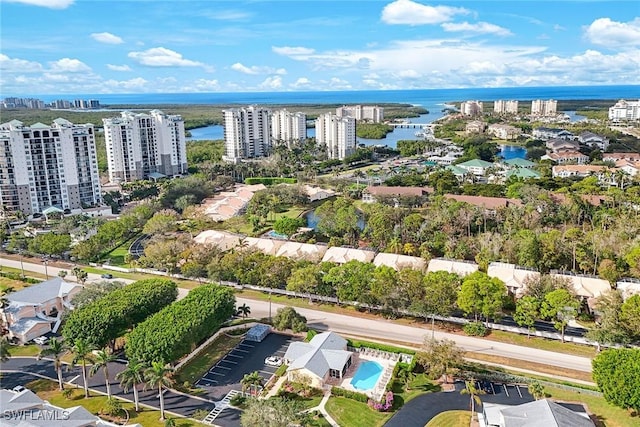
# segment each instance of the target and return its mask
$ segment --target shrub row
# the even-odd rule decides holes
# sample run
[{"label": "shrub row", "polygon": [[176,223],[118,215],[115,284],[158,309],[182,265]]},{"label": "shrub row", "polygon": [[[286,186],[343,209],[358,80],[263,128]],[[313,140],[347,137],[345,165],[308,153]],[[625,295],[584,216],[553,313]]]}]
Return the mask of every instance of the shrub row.
[{"label": "shrub row", "polygon": [[352,391],[337,387],[331,387],[331,394],[334,396],[344,397],[353,400],[360,402],[366,403],[369,401],[369,397],[366,394]]},{"label": "shrub row", "polygon": [[232,290],[213,284],[209,284],[191,290],[185,298],[170,305],[142,322],[128,335],[126,345],[126,354],[128,358],[148,362],[159,361],[164,363],[175,361],[191,351],[202,341],[212,335],[235,311],[235,299]]},{"label": "shrub row", "polygon": [[177,297],[177,286],[175,282],[165,279],[146,279],[138,281],[109,293],[97,300],[70,312],[66,319],[62,334],[69,341],[73,342],[78,339],[82,339],[98,347],[103,347],[125,333],[129,329],[173,302]]},{"label": "shrub row", "polygon": [[273,185],[282,183],[293,184],[297,183],[297,179],[293,178],[269,177],[250,177],[245,179],[245,184],[251,185],[256,184]]},{"label": "shrub row", "polygon": [[389,345],[372,342],[356,340],[348,339],[348,346],[355,348],[360,348],[365,347],[369,348],[388,352],[392,353],[396,353],[415,354],[415,350],[397,347]]},{"label": "shrub row", "polygon": [[40,283],[42,281],[37,279],[29,277],[22,277],[22,275],[18,273],[10,272],[0,272],[0,277],[4,277],[12,280],[21,281],[25,283],[34,284]]}]

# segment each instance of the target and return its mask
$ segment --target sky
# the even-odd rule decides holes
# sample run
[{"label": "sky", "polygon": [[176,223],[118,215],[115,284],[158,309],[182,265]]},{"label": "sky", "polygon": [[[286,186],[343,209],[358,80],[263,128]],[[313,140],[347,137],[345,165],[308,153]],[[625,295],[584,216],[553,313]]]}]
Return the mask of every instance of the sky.
[{"label": "sky", "polygon": [[227,92],[426,89],[443,88],[640,84],[640,1],[505,1],[341,0],[242,1],[148,0],[0,0],[0,97],[57,94]]}]

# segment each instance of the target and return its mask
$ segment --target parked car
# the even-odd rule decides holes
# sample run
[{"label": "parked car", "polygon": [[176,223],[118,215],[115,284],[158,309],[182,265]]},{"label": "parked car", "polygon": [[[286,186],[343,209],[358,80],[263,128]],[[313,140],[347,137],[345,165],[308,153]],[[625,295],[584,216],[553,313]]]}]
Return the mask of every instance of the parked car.
[{"label": "parked car", "polygon": [[27,388],[23,387],[25,386],[20,385],[16,386],[12,389],[14,392],[18,392],[18,393],[23,391]]},{"label": "parked car", "polygon": [[106,279],[112,279],[114,275],[107,273],[101,275],[101,278]]},{"label": "parked car", "polygon": [[49,338],[45,336],[41,336],[36,338],[33,340],[36,344],[42,345],[45,345],[49,340]]},{"label": "parked car", "polygon": [[264,363],[269,366],[273,366],[278,367],[282,365],[284,363],[283,362],[282,358],[275,356],[270,356],[265,359]]}]

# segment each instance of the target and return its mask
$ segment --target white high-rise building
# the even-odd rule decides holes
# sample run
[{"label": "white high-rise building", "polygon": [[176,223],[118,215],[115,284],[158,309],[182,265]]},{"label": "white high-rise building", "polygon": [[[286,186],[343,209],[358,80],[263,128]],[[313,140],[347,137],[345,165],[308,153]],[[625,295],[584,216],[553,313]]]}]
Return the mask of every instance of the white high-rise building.
[{"label": "white high-rise building", "polygon": [[483,113],[483,103],[480,101],[466,101],[461,103],[460,112],[465,116],[481,116]]},{"label": "white high-rise building", "polygon": [[262,157],[269,155],[271,149],[270,110],[256,106],[250,106],[244,108],[223,110],[224,124],[225,154],[223,157],[224,161],[238,162],[242,159]]},{"label": "white high-rise building", "polygon": [[271,116],[271,136],[274,144],[281,142],[285,142],[290,149],[292,143],[303,141],[307,138],[306,115],[300,112],[292,113],[285,109],[273,112]]},{"label": "white high-rise building", "polygon": [[39,123],[28,126],[17,120],[0,125],[0,206],[7,211],[19,211],[28,215],[39,213],[50,207],[73,210],[99,205],[102,201],[97,162],[94,129],[93,124],[77,125],[59,117],[50,126]]},{"label": "white high-rise building", "polygon": [[609,112],[608,114],[609,120],[616,121],[627,121],[640,120],[640,100],[634,101],[619,100],[615,105],[609,108]]},{"label": "white high-rise building", "polygon": [[353,105],[349,106],[345,105],[336,109],[336,115],[339,117],[352,117],[358,120],[366,120],[375,123],[381,123],[384,119],[384,108],[377,106],[371,106]]},{"label": "white high-rise building", "polygon": [[543,117],[554,116],[557,114],[557,100],[533,100],[531,106],[531,115]]},{"label": "white high-rise building", "polygon": [[316,139],[317,143],[326,145],[329,159],[343,159],[355,153],[356,149],[356,119],[352,117],[341,117],[328,113],[319,116],[315,121]]},{"label": "white high-rise building", "polygon": [[109,175],[109,180],[114,183],[132,182],[136,180],[154,178],[165,176],[173,177],[187,173],[186,144],[183,118],[178,115],[168,115],[158,110],[152,110],[149,114],[122,112],[121,117],[103,119]]},{"label": "white high-rise building", "polygon": [[518,114],[518,100],[495,100],[494,103],[494,113],[501,115],[504,114]]}]

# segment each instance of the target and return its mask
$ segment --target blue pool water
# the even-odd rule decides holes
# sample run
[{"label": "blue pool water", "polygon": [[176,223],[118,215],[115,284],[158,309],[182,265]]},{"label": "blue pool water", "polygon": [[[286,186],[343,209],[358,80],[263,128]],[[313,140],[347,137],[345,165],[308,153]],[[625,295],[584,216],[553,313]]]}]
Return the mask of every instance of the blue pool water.
[{"label": "blue pool water", "polygon": [[372,361],[367,361],[362,363],[361,363],[359,367],[351,381],[351,385],[358,390],[370,390],[374,388],[379,378],[383,371],[383,367],[379,363]]},{"label": "blue pool water", "polygon": [[288,239],[288,236],[283,234],[277,233],[276,231],[272,230],[266,233],[267,236],[275,239],[286,240]]}]

